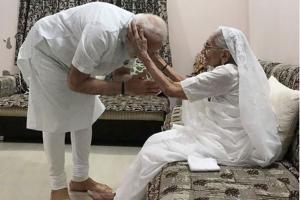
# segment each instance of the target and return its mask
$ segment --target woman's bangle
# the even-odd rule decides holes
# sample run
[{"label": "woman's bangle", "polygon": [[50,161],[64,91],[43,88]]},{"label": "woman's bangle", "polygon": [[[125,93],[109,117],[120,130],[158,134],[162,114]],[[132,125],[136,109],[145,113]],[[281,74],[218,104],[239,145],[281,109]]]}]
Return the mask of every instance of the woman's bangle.
[{"label": "woman's bangle", "polygon": [[124,95],[125,95],[125,81],[122,81],[121,84],[121,94]]},{"label": "woman's bangle", "polygon": [[167,62],[161,70],[162,72],[167,68],[168,64]]}]

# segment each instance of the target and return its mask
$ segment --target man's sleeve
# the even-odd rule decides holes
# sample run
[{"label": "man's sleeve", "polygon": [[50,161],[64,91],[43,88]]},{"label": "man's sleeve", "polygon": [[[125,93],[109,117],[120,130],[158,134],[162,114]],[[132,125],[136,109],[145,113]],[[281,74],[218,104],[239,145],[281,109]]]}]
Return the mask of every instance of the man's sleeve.
[{"label": "man's sleeve", "polygon": [[100,25],[89,24],[84,28],[75,53],[72,62],[73,66],[79,70],[81,72],[87,74],[91,74],[96,66],[99,65],[102,57],[107,48],[107,40],[105,34],[101,29]]},{"label": "man's sleeve", "polygon": [[235,77],[230,71],[223,66],[221,67],[215,68],[213,71],[207,72],[202,73],[194,77],[188,78],[182,81],[181,82],[181,86],[189,101],[194,101],[202,99],[209,97],[223,95],[228,93],[232,88],[235,83],[236,82]]}]

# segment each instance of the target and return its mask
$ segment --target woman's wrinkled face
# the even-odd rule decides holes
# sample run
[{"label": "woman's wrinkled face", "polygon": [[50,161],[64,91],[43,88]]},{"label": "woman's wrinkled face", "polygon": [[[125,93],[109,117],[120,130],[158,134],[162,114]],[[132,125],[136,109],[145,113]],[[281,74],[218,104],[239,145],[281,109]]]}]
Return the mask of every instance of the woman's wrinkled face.
[{"label": "woman's wrinkled face", "polygon": [[222,56],[224,49],[221,48],[216,46],[215,42],[214,41],[214,37],[216,36],[211,36],[205,43],[202,50],[201,49],[201,54],[205,57],[206,61],[206,65],[214,66],[218,66],[222,64],[221,59],[222,61]]}]

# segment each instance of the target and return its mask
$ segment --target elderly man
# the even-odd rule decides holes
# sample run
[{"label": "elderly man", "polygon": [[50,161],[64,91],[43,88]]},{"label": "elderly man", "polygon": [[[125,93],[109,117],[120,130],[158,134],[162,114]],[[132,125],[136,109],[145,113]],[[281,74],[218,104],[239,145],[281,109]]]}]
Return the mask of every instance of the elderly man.
[{"label": "elderly man", "polygon": [[96,95],[137,94],[152,94],[158,92],[158,86],[152,81],[144,80],[138,76],[129,77],[126,82],[121,79],[114,81],[108,81],[95,79],[95,75],[106,75],[114,71],[123,73],[126,69],[122,68],[123,64],[130,63],[136,54],[136,50],[129,43],[127,37],[128,26],[133,21],[143,27],[149,42],[149,49],[158,50],[166,38],[167,30],[165,22],[157,16],[146,14],[134,14],[108,3],[95,2],[72,8],[41,19],[33,26],[21,48],[18,57],[18,65],[29,87],[29,102],[27,118],[27,128],[43,131],[44,149],[50,166],[51,200],[69,199],[66,177],[64,170],[64,144],[65,132],[71,132],[73,163],[73,176],[69,186],[70,191],[93,191],[110,193],[111,189],[107,186],[94,181],[88,176],[89,166],[88,158],[92,134],[92,125],[105,110],[104,106]]},{"label": "elderly man", "polygon": [[[153,135],[146,142],[127,172],[120,186],[117,190],[114,200],[140,200],[144,198],[147,185],[166,163],[198,157],[201,163],[203,158],[214,158],[219,163],[227,165],[250,166],[254,165],[267,166],[278,158],[281,151],[281,143],[277,131],[276,119],[270,104],[268,82],[262,68],[253,53],[243,33],[235,28],[221,27],[208,39],[203,48],[202,52],[205,62],[203,66],[210,65],[209,71],[189,78],[183,78],[170,67],[158,56],[147,49],[147,40],[144,36],[143,28],[138,29],[133,23],[129,36],[130,40],[139,50],[138,56],[143,61],[149,72],[158,83],[165,94],[188,101],[183,101],[183,109],[182,114],[184,126],[175,126],[170,130]],[[99,200],[103,199],[95,193],[91,193],[92,198]]]}]

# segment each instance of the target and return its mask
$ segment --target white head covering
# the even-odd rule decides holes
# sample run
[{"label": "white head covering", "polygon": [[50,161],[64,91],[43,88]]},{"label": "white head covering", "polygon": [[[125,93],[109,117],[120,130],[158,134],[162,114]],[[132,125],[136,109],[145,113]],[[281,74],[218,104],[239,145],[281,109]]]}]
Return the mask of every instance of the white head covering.
[{"label": "white head covering", "polygon": [[242,125],[247,133],[255,150],[252,156],[254,162],[262,166],[266,166],[277,159],[281,151],[281,144],[280,139],[277,133],[277,122],[271,104],[269,97],[269,87],[267,78],[263,70],[256,57],[252,51],[245,36],[241,31],[234,28],[226,27],[219,27],[223,34],[224,39],[231,54],[238,67],[239,75],[239,100],[240,114]]}]

